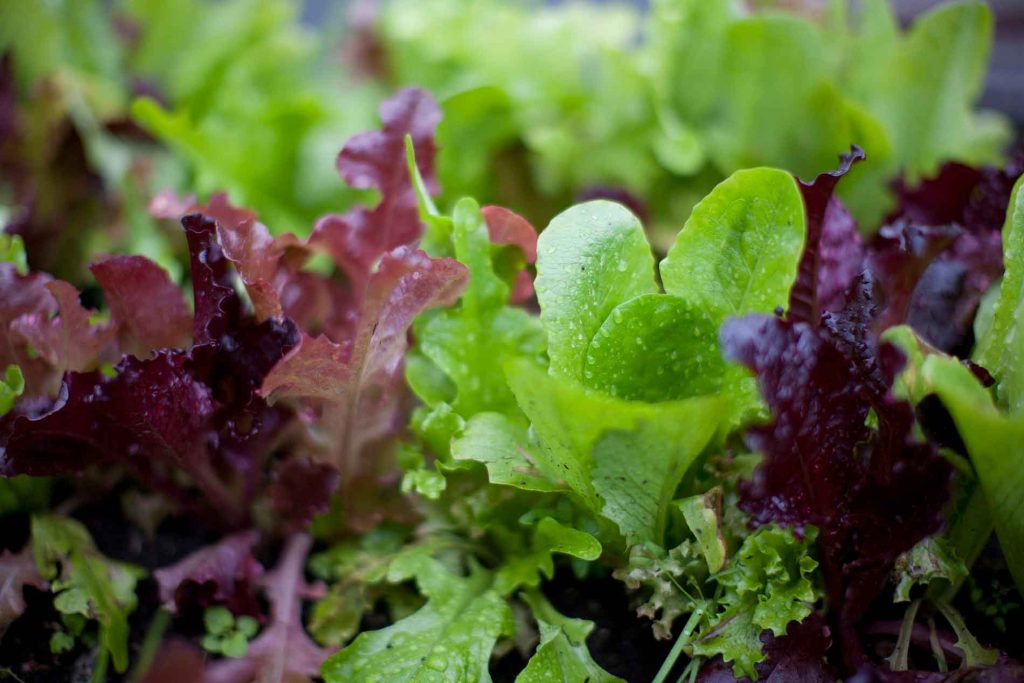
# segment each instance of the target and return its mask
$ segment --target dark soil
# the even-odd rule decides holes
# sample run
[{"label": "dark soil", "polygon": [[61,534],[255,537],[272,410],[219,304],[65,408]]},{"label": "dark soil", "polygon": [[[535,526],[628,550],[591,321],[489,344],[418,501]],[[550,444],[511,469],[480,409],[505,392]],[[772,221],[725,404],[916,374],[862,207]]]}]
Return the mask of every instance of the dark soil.
[{"label": "dark soil", "polygon": [[550,581],[543,586],[543,591],[554,607],[567,616],[594,621],[596,626],[587,641],[594,660],[606,670],[632,683],[649,683],[657,673],[672,647],[672,641],[659,641],[654,638],[649,620],[638,618],[622,583],[610,577],[579,580],[567,568],[561,568]]}]

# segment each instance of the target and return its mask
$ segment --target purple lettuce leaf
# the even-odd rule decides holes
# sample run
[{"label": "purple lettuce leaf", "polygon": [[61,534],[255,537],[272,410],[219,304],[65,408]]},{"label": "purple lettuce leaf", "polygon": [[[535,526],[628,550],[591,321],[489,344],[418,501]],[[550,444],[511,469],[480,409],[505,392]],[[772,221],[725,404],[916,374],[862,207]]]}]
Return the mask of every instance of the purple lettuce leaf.
[{"label": "purple lettuce leaf", "polygon": [[296,532],[304,529],[314,516],[326,512],[330,506],[331,498],[340,486],[340,473],[328,464],[317,462],[307,457],[292,457],[283,462],[274,472],[268,493],[271,506],[279,518],[286,521],[284,531]]},{"label": "purple lettuce leaf", "polygon": [[[940,527],[950,470],[931,446],[914,440],[912,407],[892,397],[889,388],[903,358],[889,346],[877,346],[870,327],[875,308],[870,297],[870,281],[864,281],[851,295],[843,312],[824,314],[822,326],[754,315],[725,322],[721,335],[725,354],[754,371],[774,419],[770,424],[748,429],[748,445],[765,456],[750,481],[740,484],[740,504],[756,525],[776,522],[799,529],[809,524],[819,528],[818,547],[833,623],[847,666],[854,671],[867,659],[855,628],[881,590],[897,556]],[[867,425],[869,409],[877,416],[878,428]]]},{"label": "purple lettuce leaf", "polygon": [[952,225],[928,226],[899,221],[882,227],[872,240],[866,264],[878,284],[884,303],[884,307],[876,323],[879,329],[885,329],[905,322],[909,314],[915,291],[924,274],[936,257],[952,244],[961,234],[960,229]]},{"label": "purple lettuce leaf", "polygon": [[59,375],[66,371],[85,371],[94,369],[101,360],[116,360],[117,356],[113,348],[116,329],[110,322],[93,325],[90,321],[90,312],[81,305],[78,292],[71,284],[58,280],[52,280],[44,285],[56,303],[57,316],[51,318],[45,309],[21,315],[11,322],[9,329],[12,337],[20,337],[25,348],[32,348],[35,355],[45,361],[55,374]]},{"label": "purple lettuce leaf", "polygon": [[276,401],[285,398],[319,400],[323,424],[331,431],[330,450],[323,458],[342,472],[343,484],[365,471],[364,462],[374,462],[360,457],[365,447],[395,432],[401,425],[400,413],[403,382],[403,363],[409,327],[416,316],[426,308],[454,303],[467,282],[468,270],[452,258],[432,259],[422,251],[401,247],[385,255],[375,273],[370,276],[358,316],[355,337],[338,344],[325,336],[311,337],[304,334],[299,344],[266,377],[260,393]]},{"label": "purple lettuce leaf", "polygon": [[422,233],[423,227],[419,219],[418,204],[405,161],[404,139],[407,134],[412,137],[418,168],[429,190],[436,191],[437,187],[434,175],[434,132],[441,116],[440,110],[431,96],[423,90],[408,87],[380,105],[380,114],[384,130],[361,133],[350,139],[338,156],[337,167],[340,175],[351,187],[377,190],[382,198],[374,209],[357,207],[344,214],[328,215],[318,221],[309,243],[326,249],[356,287],[363,282],[377,260],[384,254],[398,247],[416,242]]},{"label": "purple lettuce leaf", "polygon": [[313,540],[306,534],[296,534],[288,540],[276,568],[264,577],[262,584],[271,608],[270,621],[256,638],[250,643],[245,656],[238,658],[224,658],[208,664],[201,683],[249,683],[258,680],[262,683],[298,683],[311,682],[317,679],[321,665],[331,652],[316,645],[307,634],[302,623],[302,600],[322,597],[322,587],[308,585],[304,578],[304,569],[307,556]]},{"label": "purple lettuce leaf", "polygon": [[511,303],[519,303],[529,300],[534,294],[532,277],[524,265],[536,263],[538,237],[535,229],[525,218],[506,208],[494,205],[482,206],[481,213],[487,226],[490,240],[495,245],[512,245],[520,251],[523,263],[516,271],[512,280],[513,284],[509,299]]},{"label": "purple lettuce leaf", "polygon": [[[298,331],[288,319],[272,319],[259,323],[248,316],[232,285],[229,265],[216,242],[214,222],[197,215],[184,220],[193,258],[196,307],[194,338],[202,341],[189,349],[163,348],[147,359],[124,355],[111,378],[99,372],[67,373],[59,397],[46,414],[30,417],[16,412],[3,418],[11,423],[2,431],[10,435],[0,455],[0,469],[6,474],[57,474],[81,471],[92,465],[120,463],[149,486],[187,504],[191,503],[228,528],[247,523],[250,505],[261,489],[266,458],[287,414],[279,408],[271,408],[255,393],[269,371],[298,341]],[[181,473],[187,475],[192,485],[182,484]]]},{"label": "purple lettuce leaf", "polygon": [[48,584],[39,573],[30,546],[17,553],[4,551],[0,556],[0,639],[9,625],[25,612],[26,604],[23,594],[23,588],[28,585],[44,591]]},{"label": "purple lettuce leaf", "polygon": [[186,347],[192,331],[192,316],[179,288],[157,264],[142,256],[116,256],[99,261],[89,268],[102,288],[113,320],[118,325],[120,349],[124,352],[143,357],[158,349],[165,348]]},{"label": "purple lettuce leaf", "polygon": [[834,193],[837,183],[851,168],[853,164],[864,159],[865,155],[859,147],[853,146],[850,153],[840,155],[840,166],[836,170],[820,174],[811,182],[798,181],[805,205],[807,232],[803,255],[798,266],[797,276],[790,293],[788,319],[797,322],[816,323],[822,308],[829,309],[847,285],[850,265],[859,261],[860,248],[856,225]]},{"label": "purple lettuce leaf", "polygon": [[915,289],[901,293],[900,297],[908,302],[905,318],[919,334],[941,350],[967,355],[973,340],[971,326],[980,298],[1003,272],[1001,231],[1012,186],[1024,171],[1024,149],[1019,149],[1003,168],[987,167],[977,169],[954,163],[945,164],[934,178],[926,179],[912,189],[902,182],[894,186],[900,203],[888,220],[892,224],[904,222],[922,226],[958,226],[960,235],[940,252],[920,275]]},{"label": "purple lettuce leaf", "polygon": [[185,605],[197,605],[204,608],[213,605],[224,605],[235,614],[259,615],[261,610],[256,591],[264,569],[252,555],[252,549],[260,537],[257,531],[251,530],[230,535],[213,544],[202,548],[185,557],[173,565],[156,570],[154,576],[158,586],[160,599],[170,612],[176,612]]}]

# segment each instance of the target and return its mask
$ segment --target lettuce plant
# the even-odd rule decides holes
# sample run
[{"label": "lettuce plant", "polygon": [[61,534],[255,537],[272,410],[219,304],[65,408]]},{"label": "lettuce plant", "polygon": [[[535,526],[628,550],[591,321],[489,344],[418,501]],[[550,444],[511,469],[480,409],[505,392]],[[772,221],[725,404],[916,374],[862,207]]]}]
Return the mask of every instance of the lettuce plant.
[{"label": "lettuce plant", "polygon": [[[788,170],[810,178],[855,140],[873,160],[852,174],[838,191],[855,216],[873,227],[892,203],[885,184],[902,173],[915,182],[951,159],[975,165],[996,161],[1010,135],[1006,122],[994,113],[972,111],[984,81],[993,25],[990,10],[981,2],[951,2],[919,17],[902,31],[887,0],[800,5],[719,0],[658,0],[642,13],[624,3],[562,4],[540,8],[531,3],[390,0],[382,4],[376,25],[391,83],[424,85],[441,95],[447,118],[439,137],[453,152],[441,165],[446,192],[526,206],[524,197],[534,197],[529,216],[546,217],[581,189],[625,188],[649,206],[659,232],[675,233],[668,226],[715,185],[738,169],[767,164]],[[534,170],[526,180],[507,177],[514,159]],[[591,37],[585,44],[575,38],[584,32]]]},{"label": "lettuce plant", "polygon": [[[277,174],[301,182],[291,156],[310,127],[267,128],[268,168],[206,161],[235,105],[218,74],[266,78],[280,110],[265,101],[241,107],[261,122],[265,104],[292,122],[290,71],[271,58],[296,46],[270,24],[284,16],[237,0],[208,16],[237,19],[243,37],[277,36],[266,56],[228,42],[203,48],[193,77],[158,60],[178,22],[204,13],[131,3],[156,26],[133,55],[146,73],[170,80],[188,106],[136,103],[134,113],[190,157],[200,191],[227,185],[233,200],[259,195],[260,214],[216,193],[205,202],[165,192],[150,208],[159,220],[179,222],[189,257],[185,296],[176,273],[141,255],[104,256],[91,263],[88,289],[40,270],[32,239],[0,241],[0,512],[5,522],[0,579],[0,664],[18,675],[77,666],[93,677],[233,683],[445,681],[1018,680],[1024,671],[1010,606],[991,619],[991,605],[1022,585],[1019,338],[1024,212],[1020,159],[999,168],[966,164],[992,159],[1000,131],[970,114],[988,29],[987,10],[971,2],[940,10],[901,34],[882,3],[868,2],[853,29],[838,5],[819,17],[740,10],[728,3],[655,3],[648,40],[623,53],[558,60],[563,91],[548,101],[529,90],[549,76],[525,72],[516,91],[456,78],[442,109],[423,89],[404,89],[381,103],[379,129],[354,135],[334,161],[347,190],[376,198],[346,210],[343,200],[295,235],[295,197],[270,192]],[[490,200],[486,161],[527,123],[541,181],[558,191],[594,180],[644,185],[608,159],[641,159],[652,185],[703,193],[671,240],[651,236],[639,211],[603,197],[558,212],[539,233],[521,213],[467,196],[438,206],[442,182],[454,166]],[[479,10],[446,14],[455,35],[476,41],[475,22],[505,20],[508,36],[529,25],[537,52],[559,54],[583,10],[554,10],[535,19],[484,2]],[[589,167],[565,136],[564,106],[596,125],[600,108],[577,101],[576,69],[630,84],[637,110],[618,92]],[[597,42],[614,47],[632,30],[622,9]],[[397,20],[384,8],[384,30],[419,32],[416,7]],[[9,660],[28,632],[47,649]],[[817,173],[850,138],[860,140],[831,172]],[[569,159],[572,180],[557,180],[544,165]],[[696,83],[729,85],[681,97],[673,88]],[[614,598],[627,596],[632,608],[607,619]],[[643,646],[645,661],[624,662],[618,652]],[[940,60],[922,56],[938,40],[949,46]],[[689,53],[666,39],[673,31],[688,36]],[[495,131],[470,124],[506,113]],[[239,63],[216,68],[235,45]],[[943,88],[898,88],[903,79]],[[103,52],[94,68],[122,63]]]}]

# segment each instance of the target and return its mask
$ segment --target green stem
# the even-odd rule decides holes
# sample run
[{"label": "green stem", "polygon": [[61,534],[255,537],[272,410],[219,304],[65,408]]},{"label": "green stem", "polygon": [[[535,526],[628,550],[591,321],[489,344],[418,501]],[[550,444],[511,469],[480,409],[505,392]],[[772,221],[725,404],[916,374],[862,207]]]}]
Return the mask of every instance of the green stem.
[{"label": "green stem", "polygon": [[998,651],[986,648],[980,644],[970,632],[958,610],[947,602],[942,601],[934,604],[956,633],[958,639],[955,645],[963,654],[962,666],[989,665],[994,664],[998,656]]},{"label": "green stem", "polygon": [[703,606],[699,606],[690,616],[682,632],[674,644],[672,649],[664,661],[657,675],[651,683],[664,683],[685,648],[689,643],[690,637],[704,612]]},{"label": "green stem", "polygon": [[107,679],[107,672],[109,661],[109,653],[105,647],[98,648],[90,683],[105,683]]},{"label": "green stem", "polygon": [[138,683],[142,681],[148,672],[154,660],[165,633],[171,621],[171,614],[161,607],[154,616],[147,630],[136,661],[129,676],[128,680]]},{"label": "green stem", "polygon": [[893,652],[888,659],[891,671],[906,671],[908,668],[908,659],[910,643],[917,612],[920,606],[921,600],[915,600],[908,607],[905,613],[898,637],[897,643]]},{"label": "green stem", "polygon": [[948,665],[946,660],[944,651],[938,637],[936,626],[933,617],[928,617],[929,637],[929,642],[938,667],[941,673],[948,673]]}]

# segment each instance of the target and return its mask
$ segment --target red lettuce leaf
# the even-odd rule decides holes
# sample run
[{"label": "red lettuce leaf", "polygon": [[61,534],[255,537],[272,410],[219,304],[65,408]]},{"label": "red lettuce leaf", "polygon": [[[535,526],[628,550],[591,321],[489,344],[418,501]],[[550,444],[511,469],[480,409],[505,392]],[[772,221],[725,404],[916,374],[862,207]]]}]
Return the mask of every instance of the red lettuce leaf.
[{"label": "red lettuce leaf", "polygon": [[[790,293],[788,319],[798,322],[816,323],[824,301],[828,301],[845,288],[848,282],[843,280],[847,269],[842,265],[850,263],[857,253],[855,224],[851,225],[849,214],[833,194],[837,183],[851,168],[853,164],[864,159],[865,155],[859,147],[853,146],[850,153],[841,155],[839,166],[836,170],[820,174],[810,183],[799,180],[799,185],[805,205],[807,231],[804,252],[798,267],[797,277]],[[822,282],[823,277],[836,278],[828,280]],[[829,298],[823,298],[823,291]]]},{"label": "red lettuce leaf", "polygon": [[316,462],[306,457],[292,457],[281,464],[276,470],[268,493],[272,507],[281,519],[287,520],[286,531],[296,532],[304,528],[315,515],[323,513],[329,509],[331,498],[340,486],[340,475],[337,470],[326,464]]},{"label": "red lettuce leaf", "polygon": [[385,255],[376,272],[369,278],[353,339],[338,344],[323,336],[314,337],[303,335],[302,340],[266,377],[260,393],[274,400],[290,397],[327,401],[322,420],[333,432],[330,453],[325,454],[326,461],[338,468],[345,480],[357,476],[362,448],[400,428],[401,388],[403,384],[403,362],[409,328],[415,316],[429,307],[450,304],[455,301],[467,282],[468,270],[452,258],[432,259],[422,251],[401,247]]},{"label": "red lettuce leaf", "polygon": [[373,210],[357,207],[342,215],[332,214],[319,220],[310,239],[310,245],[319,245],[326,249],[356,287],[367,277],[376,261],[384,254],[400,246],[416,242],[422,233],[423,227],[419,219],[417,198],[409,177],[405,156],[404,139],[407,134],[412,137],[417,164],[428,188],[435,192],[434,159],[436,150],[433,135],[442,113],[431,96],[422,89],[409,88],[400,91],[379,107],[384,130],[361,133],[350,139],[338,156],[337,165],[340,176],[352,187],[377,190],[382,198]]},{"label": "red lettuce leaf", "polygon": [[304,568],[307,555],[312,545],[312,539],[303,533],[291,537],[287,542],[277,567],[263,578],[262,584],[271,606],[270,622],[250,644],[244,657],[221,659],[208,664],[201,683],[251,683],[258,680],[262,683],[306,683],[317,679],[321,665],[331,652],[317,646],[305,632],[302,622],[302,600],[322,596],[322,587],[308,585],[304,578]]},{"label": "red lettuce leaf", "polygon": [[158,586],[160,599],[171,612],[176,612],[185,605],[196,605],[205,607],[217,604],[225,606],[235,614],[259,615],[261,610],[256,591],[263,569],[252,555],[252,549],[259,537],[258,532],[251,530],[230,535],[185,557],[173,565],[154,571],[154,577]]},{"label": "red lettuce leaf", "polygon": [[905,318],[919,333],[939,349],[967,355],[973,342],[971,325],[981,296],[1003,272],[1001,231],[1012,186],[1024,171],[1024,149],[1019,149],[1004,168],[986,167],[977,169],[954,163],[945,164],[935,178],[923,180],[917,187],[909,188],[902,182],[895,187],[900,203],[889,219],[891,223],[906,222],[926,226],[954,225],[961,228],[960,235],[939,253],[921,274],[915,290],[900,294],[908,303]]},{"label": "red lettuce leaf", "polygon": [[883,329],[906,322],[916,287],[933,260],[959,237],[961,230],[954,226],[922,226],[901,221],[894,224],[883,226],[871,242],[867,265],[880,287],[885,307],[876,324]]},{"label": "red lettuce leaf", "polygon": [[[246,314],[232,283],[229,265],[217,243],[213,220],[191,215],[184,222],[193,256],[193,281],[196,306],[194,337],[201,342],[189,349],[161,349],[150,358],[123,357],[112,378],[98,372],[66,374],[59,398],[47,413],[32,417],[15,412],[3,419],[11,423],[1,431],[9,435],[0,456],[0,469],[6,474],[28,473],[38,475],[77,472],[91,465],[121,463],[148,485],[184,503],[193,503],[227,528],[247,523],[250,504],[260,491],[271,444],[286,417],[281,408],[271,408],[255,393],[267,373],[298,341],[298,331],[289,320],[273,319],[258,323]],[[195,488],[182,484],[180,474],[186,474]]]},{"label": "red lettuce leaf", "polygon": [[[494,205],[487,205],[480,210],[487,226],[490,242],[499,245],[511,245],[517,247],[521,253],[523,264],[534,264],[537,256],[537,232],[525,218],[506,208]],[[515,274],[509,303],[520,303],[533,297],[533,284],[531,274],[524,268],[519,268]]]},{"label": "red lettuce leaf", "polygon": [[192,330],[192,316],[179,288],[157,264],[142,256],[114,256],[93,264],[90,269],[103,290],[113,319],[119,327],[121,351],[143,357],[156,349],[187,346]]},{"label": "red lettuce leaf", "polygon": [[[820,326],[757,315],[727,321],[721,330],[725,355],[748,366],[756,375],[773,417],[772,424],[748,429],[749,447],[765,455],[752,480],[740,483],[740,505],[757,525],[775,522],[797,528],[812,524],[820,529],[818,544],[827,598],[847,666],[855,671],[866,659],[855,627],[884,587],[895,558],[941,526],[951,468],[930,445],[919,443],[913,437],[914,414],[910,405],[895,399],[888,390],[903,358],[892,346],[875,344],[870,325],[876,311],[870,297],[870,282],[865,279],[854,291],[842,313],[826,313]],[[869,409],[877,416],[878,428],[867,425]]]},{"label": "red lettuce leaf", "polygon": [[35,355],[44,360],[58,377],[66,370],[83,371],[94,369],[100,360],[116,360],[117,356],[112,346],[117,329],[110,323],[90,324],[90,313],[80,304],[78,291],[71,284],[58,280],[46,282],[45,287],[56,303],[57,315],[51,318],[45,309],[21,315],[10,324],[10,334],[22,339],[24,344],[34,350]]},{"label": "red lettuce leaf", "polygon": [[0,637],[1,639],[8,626],[26,610],[26,604],[23,594],[23,587],[30,586],[43,590],[49,585],[38,572],[31,548],[27,547],[17,554],[5,550],[0,557]]}]

